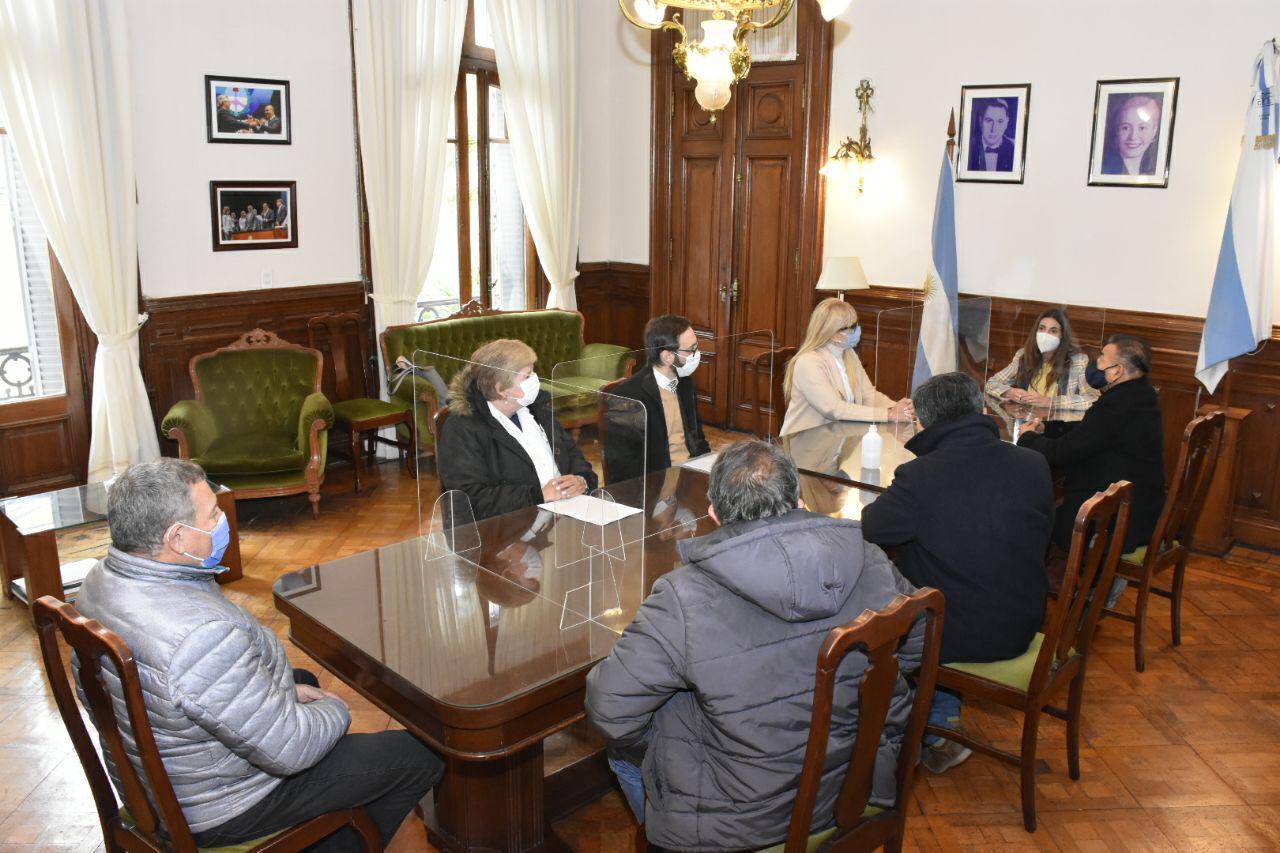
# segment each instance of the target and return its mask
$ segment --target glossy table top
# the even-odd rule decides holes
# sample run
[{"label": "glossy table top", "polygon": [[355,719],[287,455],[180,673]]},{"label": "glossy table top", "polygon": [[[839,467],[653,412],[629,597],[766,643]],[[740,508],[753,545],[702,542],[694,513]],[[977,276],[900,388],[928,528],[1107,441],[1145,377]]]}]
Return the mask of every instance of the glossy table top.
[{"label": "glossy table top", "polygon": [[[0,512],[13,523],[21,535],[27,536],[47,531],[61,531],[88,524],[106,522],[108,484],[100,482],[26,496],[14,497],[0,500]],[[226,487],[211,483],[214,492],[225,491]]]},{"label": "glossy table top", "polygon": [[[609,488],[617,503],[644,506],[644,512],[604,528],[532,508],[481,521],[472,528],[456,529],[451,553],[441,536],[427,536],[283,575],[274,586],[278,605],[298,625],[301,618],[314,624],[365,672],[391,683],[401,695],[457,718],[461,712],[503,705],[571,674],[585,671],[609,653],[614,641],[630,622],[657,578],[680,565],[678,543],[716,528],[707,513],[707,474],[684,469],[671,469]],[[815,510],[857,519],[862,505],[876,495],[853,486],[802,475],[802,494]]]}]

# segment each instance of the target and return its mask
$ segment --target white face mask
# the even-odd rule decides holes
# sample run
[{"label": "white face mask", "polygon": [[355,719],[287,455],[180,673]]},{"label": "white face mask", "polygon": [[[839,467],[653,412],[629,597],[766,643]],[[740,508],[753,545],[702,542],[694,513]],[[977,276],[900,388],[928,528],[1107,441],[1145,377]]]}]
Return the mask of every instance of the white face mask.
[{"label": "white face mask", "polygon": [[529,406],[535,401],[540,389],[539,379],[536,373],[531,373],[525,380],[520,383],[519,387],[522,393],[520,397],[516,400],[521,406]]},{"label": "white face mask", "polygon": [[677,376],[682,378],[690,376],[697,368],[700,362],[700,350],[694,352],[692,355],[686,358],[684,364],[674,367]]},{"label": "white face mask", "polygon": [[1037,332],[1036,339],[1038,348],[1043,355],[1054,351],[1059,347],[1061,342],[1060,337],[1047,332]]}]

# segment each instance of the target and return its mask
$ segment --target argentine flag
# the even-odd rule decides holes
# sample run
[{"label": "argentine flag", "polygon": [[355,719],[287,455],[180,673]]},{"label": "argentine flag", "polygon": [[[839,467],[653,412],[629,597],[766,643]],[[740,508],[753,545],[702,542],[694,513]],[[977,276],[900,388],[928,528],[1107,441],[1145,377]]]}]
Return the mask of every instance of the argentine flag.
[{"label": "argentine flag", "polygon": [[1272,296],[1275,285],[1276,231],[1274,189],[1280,145],[1277,139],[1280,109],[1277,103],[1277,76],[1280,71],[1280,52],[1274,39],[1266,43],[1253,63],[1252,79],[1253,91],[1247,112],[1241,151],[1197,362],[1196,376],[1211,394],[1227,371],[1229,359],[1253,351],[1259,342],[1270,338]]},{"label": "argentine flag", "polygon": [[922,318],[912,381],[912,391],[932,377],[957,370],[958,328],[958,271],[954,203],[954,180],[950,158],[944,153],[938,185],[933,223],[931,266],[925,278]]}]

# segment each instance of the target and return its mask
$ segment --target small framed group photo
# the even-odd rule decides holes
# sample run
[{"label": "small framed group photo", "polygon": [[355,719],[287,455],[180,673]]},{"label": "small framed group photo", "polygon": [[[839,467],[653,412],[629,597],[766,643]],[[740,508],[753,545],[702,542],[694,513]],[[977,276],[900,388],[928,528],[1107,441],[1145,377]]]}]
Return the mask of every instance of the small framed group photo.
[{"label": "small framed group photo", "polygon": [[1170,161],[1179,77],[1098,81],[1096,88],[1088,179],[1089,186],[1126,186],[1164,188],[1168,186]]},{"label": "small framed group photo", "polygon": [[291,119],[288,81],[250,78],[231,78],[206,75],[205,82],[207,141],[212,143],[291,144]]},{"label": "small framed group photo", "polygon": [[296,200],[296,181],[210,181],[211,218],[214,251],[232,251],[262,249],[296,248],[298,244]]},{"label": "small framed group photo", "polygon": [[962,86],[961,115],[959,138],[960,149],[957,176],[957,181],[1008,183],[1021,184],[1024,179],[1031,84]]}]

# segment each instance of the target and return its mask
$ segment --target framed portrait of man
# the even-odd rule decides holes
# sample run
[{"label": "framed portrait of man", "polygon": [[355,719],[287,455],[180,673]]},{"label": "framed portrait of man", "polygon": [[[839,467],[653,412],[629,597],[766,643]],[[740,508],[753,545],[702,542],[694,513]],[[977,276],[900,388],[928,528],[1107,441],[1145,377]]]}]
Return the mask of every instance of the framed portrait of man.
[{"label": "framed portrait of man", "polygon": [[207,141],[212,143],[291,144],[291,114],[288,81],[240,77],[205,76],[205,85]]},{"label": "framed portrait of man", "polygon": [[962,87],[957,180],[969,182],[1022,183],[1025,175],[1025,161],[1031,84],[1005,84],[1001,85],[975,85]]},{"label": "framed portrait of man", "polygon": [[1089,186],[1120,186],[1166,188],[1168,184],[1179,77],[1097,81],[1096,88],[1088,181]]}]

